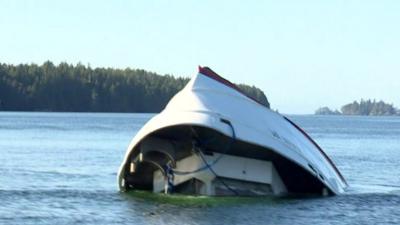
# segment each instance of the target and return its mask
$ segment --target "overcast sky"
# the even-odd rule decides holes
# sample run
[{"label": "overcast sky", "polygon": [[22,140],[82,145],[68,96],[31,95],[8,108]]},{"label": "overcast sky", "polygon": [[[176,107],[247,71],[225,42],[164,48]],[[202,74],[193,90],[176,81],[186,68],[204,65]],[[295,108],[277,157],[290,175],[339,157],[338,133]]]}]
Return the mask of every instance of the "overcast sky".
[{"label": "overcast sky", "polygon": [[363,98],[382,99],[400,108],[400,1],[373,0],[313,1],[234,1],[189,0],[175,1],[72,1],[34,0],[30,1],[6,0],[0,2],[0,63],[42,63],[46,61],[89,64],[93,67],[140,68],[163,74],[188,77],[197,73],[197,65],[208,66],[224,77],[234,82],[255,85],[265,92],[273,108],[285,113],[296,114],[309,114],[322,105],[337,108],[346,103]]}]

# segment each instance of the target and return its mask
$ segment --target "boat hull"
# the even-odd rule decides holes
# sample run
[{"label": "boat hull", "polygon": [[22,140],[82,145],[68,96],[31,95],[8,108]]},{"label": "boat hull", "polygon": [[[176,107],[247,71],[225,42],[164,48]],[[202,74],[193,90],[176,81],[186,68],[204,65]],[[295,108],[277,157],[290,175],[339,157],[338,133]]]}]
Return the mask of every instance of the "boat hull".
[{"label": "boat hull", "polygon": [[[262,106],[231,87],[209,76],[200,73],[190,81],[186,87],[175,96],[161,113],[155,116],[138,132],[129,145],[118,174],[118,183],[121,190],[142,189],[157,192],[181,192],[191,190],[190,194],[221,195],[264,195],[268,194],[279,195],[296,193],[303,194],[341,194],[347,186],[346,182],[333,163],[317,144],[300,128],[287,118]],[[182,171],[190,173],[183,179]],[[249,171],[250,165],[260,165]],[[236,171],[231,173],[227,175],[227,171]],[[252,190],[247,192],[242,190]]]}]

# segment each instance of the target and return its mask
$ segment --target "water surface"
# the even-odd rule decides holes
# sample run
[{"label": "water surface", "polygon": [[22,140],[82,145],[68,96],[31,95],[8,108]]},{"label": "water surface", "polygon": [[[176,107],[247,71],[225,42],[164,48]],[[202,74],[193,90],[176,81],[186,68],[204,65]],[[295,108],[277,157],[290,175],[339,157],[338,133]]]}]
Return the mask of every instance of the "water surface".
[{"label": "water surface", "polygon": [[117,191],[116,174],[130,140],[145,122],[153,116],[152,114],[63,113],[30,113],[0,112],[0,224],[180,224],[370,224],[400,224],[400,117],[352,117],[330,116],[289,116],[309,133],[321,146],[337,165],[351,186],[345,195],[325,198],[268,198],[228,200],[211,198],[197,199],[179,197],[171,199],[160,196],[142,196],[122,194]]}]

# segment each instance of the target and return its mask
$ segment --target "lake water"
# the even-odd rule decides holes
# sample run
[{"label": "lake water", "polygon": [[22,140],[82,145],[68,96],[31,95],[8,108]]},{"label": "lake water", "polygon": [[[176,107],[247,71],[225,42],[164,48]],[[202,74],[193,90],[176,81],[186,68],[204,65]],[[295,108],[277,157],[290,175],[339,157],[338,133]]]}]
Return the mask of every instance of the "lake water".
[{"label": "lake water", "polygon": [[215,198],[205,198],[199,201],[190,197],[180,197],[172,200],[159,195],[143,196],[123,194],[118,192],[116,174],[130,140],[145,122],[154,115],[147,114],[60,113],[30,113],[0,112],[0,224],[191,224],[360,224],[400,224],[400,118],[392,117],[293,116],[289,116],[309,133],[321,146],[337,165],[350,185],[348,192],[340,196],[320,198],[267,198],[226,200]]}]

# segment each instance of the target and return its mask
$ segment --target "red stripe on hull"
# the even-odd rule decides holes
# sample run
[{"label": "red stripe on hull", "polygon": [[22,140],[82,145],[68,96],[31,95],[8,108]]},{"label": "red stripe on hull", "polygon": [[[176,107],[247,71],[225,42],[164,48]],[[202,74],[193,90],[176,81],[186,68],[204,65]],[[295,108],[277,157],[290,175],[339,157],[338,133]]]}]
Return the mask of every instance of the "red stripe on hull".
[{"label": "red stripe on hull", "polygon": [[330,164],[334,169],[335,171],[339,176],[343,182],[347,185],[347,183],[343,176],[334,164],[333,162],[328,156],[316,142],[301,128],[296,124],[292,121],[286,117],[284,116],[285,119],[298,130],[316,147],[324,157]]},{"label": "red stripe on hull", "polygon": [[228,80],[227,80],[216,73],[208,67],[203,67],[199,66],[199,73],[217,81],[235,90],[259,104],[265,107],[263,104],[254,98],[246,94],[238,87],[234,84]]}]

